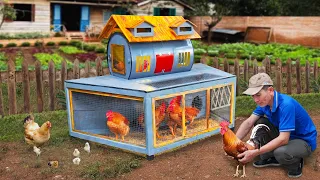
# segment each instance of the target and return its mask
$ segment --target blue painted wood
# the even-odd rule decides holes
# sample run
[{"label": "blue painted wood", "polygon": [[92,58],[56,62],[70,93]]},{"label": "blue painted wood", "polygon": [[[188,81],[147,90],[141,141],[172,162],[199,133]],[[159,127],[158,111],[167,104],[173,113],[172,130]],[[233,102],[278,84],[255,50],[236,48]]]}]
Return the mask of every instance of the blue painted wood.
[{"label": "blue painted wood", "polygon": [[[154,36],[154,32],[153,25],[150,24],[146,22],[143,23],[138,26],[134,28],[133,29],[133,33],[135,37],[143,37]],[[139,34],[138,29],[139,28],[150,28],[150,32],[146,33],[142,33],[140,32]]]},{"label": "blue painted wood", "polygon": [[146,136],[146,148],[147,146],[146,153],[148,155],[154,155],[154,150],[153,146],[154,144],[152,124],[152,118],[153,120],[152,113],[152,99],[150,98],[145,98],[144,102],[145,112],[145,118]]},{"label": "blue painted wood", "polygon": [[69,95],[68,90],[66,83],[64,83],[65,85],[64,84],[65,89],[66,103],[68,118],[69,134],[71,135],[70,133],[72,132],[72,128],[71,117],[70,104],[69,97],[70,99]]},{"label": "blue painted wood", "polygon": [[81,13],[80,26],[80,30],[81,32],[85,32],[87,27],[88,25],[89,27],[90,21],[90,11],[89,6],[87,6],[83,5],[82,7],[81,5]]},{"label": "blue painted wood", "polygon": [[61,6],[59,4],[55,4],[53,7],[53,23],[52,23],[54,27],[55,32],[60,32],[61,30]]}]

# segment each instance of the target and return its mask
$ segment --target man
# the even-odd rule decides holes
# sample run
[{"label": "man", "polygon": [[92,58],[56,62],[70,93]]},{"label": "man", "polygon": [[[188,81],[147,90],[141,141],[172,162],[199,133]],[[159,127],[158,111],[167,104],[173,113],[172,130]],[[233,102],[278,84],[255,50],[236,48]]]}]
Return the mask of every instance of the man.
[{"label": "man", "polygon": [[251,77],[249,81],[249,87],[243,94],[251,95],[258,106],[253,112],[253,114],[241,124],[236,134],[242,140],[248,133],[252,127],[258,124],[266,124],[270,129],[269,138],[261,137],[261,147],[258,149],[246,151],[238,156],[240,158],[239,162],[246,163],[252,161],[255,157],[260,155],[260,160],[253,163],[253,166],[258,168],[270,166],[284,166],[288,171],[288,177],[300,177],[302,174],[303,162],[303,158],[308,156],[316,149],[317,143],[317,133],[316,128],[310,117],[304,108],[295,100],[291,97],[280,93],[274,90],[271,78],[265,73],[260,73]]}]

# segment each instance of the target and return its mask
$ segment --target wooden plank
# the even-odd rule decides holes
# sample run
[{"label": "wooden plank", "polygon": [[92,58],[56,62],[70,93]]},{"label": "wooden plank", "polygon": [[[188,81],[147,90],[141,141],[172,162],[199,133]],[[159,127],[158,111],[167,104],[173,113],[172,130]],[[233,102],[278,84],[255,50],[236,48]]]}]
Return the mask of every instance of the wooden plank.
[{"label": "wooden plank", "polygon": [[254,59],[253,64],[253,74],[255,74],[253,75],[258,74],[258,68],[257,61],[258,60]]},{"label": "wooden plank", "polygon": [[24,111],[25,113],[29,113],[31,112],[30,109],[31,111],[30,104],[30,83],[29,76],[28,63],[25,59],[22,64],[23,83],[23,87],[24,91],[23,90],[24,98]]},{"label": "wooden plank", "polygon": [[54,111],[55,109],[55,70],[53,61],[51,60],[49,63],[49,110]]},{"label": "wooden plank", "polygon": [[244,80],[247,84],[248,83],[249,77],[249,64],[247,59],[245,59],[244,64]]},{"label": "wooden plank", "polygon": [[214,68],[219,69],[219,59],[216,57],[214,57],[213,64]]},{"label": "wooden plank", "polygon": [[3,101],[2,86],[2,82],[1,71],[0,74],[0,116],[3,117],[4,115],[4,110]]},{"label": "wooden plank", "polygon": [[281,92],[282,88],[282,63],[280,59],[278,58],[276,61],[276,90],[279,92]]},{"label": "wooden plank", "polygon": [[90,76],[90,64],[89,60],[86,60],[85,65],[84,72],[85,70],[84,77],[87,78]]},{"label": "wooden plank", "polygon": [[310,89],[310,66],[309,61],[306,61],[305,70],[305,82],[306,84],[305,93],[309,93],[310,91],[309,87]]},{"label": "wooden plank", "polygon": [[211,96],[210,97],[211,92],[210,94],[210,89],[207,89],[206,92],[206,116],[207,126],[207,130],[210,126],[209,127],[210,123],[209,121],[210,113],[210,106],[211,108],[210,104],[211,100],[210,102]]},{"label": "wooden plank", "polygon": [[38,112],[42,112],[43,110],[43,93],[42,74],[41,64],[40,61],[37,60],[35,63],[36,77],[37,99],[37,108]]},{"label": "wooden plank", "polygon": [[319,75],[318,74],[318,61],[314,61],[314,79],[317,80]]},{"label": "wooden plank", "polygon": [[96,68],[97,76],[102,76],[103,75],[102,64],[101,60],[102,59],[98,58],[95,60],[96,64]]},{"label": "wooden plank", "polygon": [[287,94],[292,94],[292,68],[291,59],[288,59],[287,62]]},{"label": "wooden plank", "polygon": [[74,62],[73,71],[73,79],[79,79],[80,77],[79,61],[77,58]]},{"label": "wooden plank", "polygon": [[64,83],[66,79],[67,81],[67,65],[66,60],[63,60],[63,61],[61,65],[61,73],[60,71],[61,75],[61,90],[64,90]]},{"label": "wooden plank", "polygon": [[236,94],[239,95],[240,93],[240,89],[239,86],[240,88],[239,84],[240,80],[239,82],[240,75],[239,68],[240,70],[239,65],[239,60],[237,59],[235,59],[234,70],[235,74],[237,78],[236,79]]},{"label": "wooden plank", "polygon": [[10,115],[15,114],[17,113],[16,96],[16,90],[15,73],[15,66],[14,62],[10,59],[8,62],[8,83],[8,93],[9,113]]},{"label": "wooden plank", "polygon": [[301,67],[299,58],[296,62],[296,82],[297,80],[296,86],[297,90],[297,94],[301,94],[302,89],[301,86]]},{"label": "wooden plank", "polygon": [[229,64],[227,58],[224,58],[224,70],[225,72],[229,72]]}]

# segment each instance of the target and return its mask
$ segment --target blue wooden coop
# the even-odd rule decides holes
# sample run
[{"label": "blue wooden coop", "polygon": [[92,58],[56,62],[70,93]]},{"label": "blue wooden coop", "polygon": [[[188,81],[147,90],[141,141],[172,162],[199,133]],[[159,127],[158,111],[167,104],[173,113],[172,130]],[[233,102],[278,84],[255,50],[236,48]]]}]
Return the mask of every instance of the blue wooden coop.
[{"label": "blue wooden coop", "polygon": [[[190,39],[201,37],[193,29],[194,25],[183,17],[175,16],[134,16],[112,15],[101,34],[99,38],[109,38],[107,49],[108,63],[111,75],[70,80],[65,81],[70,135],[79,138],[100,143],[137,153],[152,158],[156,155],[213,135],[219,133],[219,122],[226,119],[232,123],[230,127],[234,127],[235,98],[236,76],[202,64],[194,64],[193,48]],[[121,114],[122,119],[118,121],[121,125],[114,127],[109,124],[109,112]],[[122,138],[117,136],[114,129],[119,127]],[[112,115],[113,119],[118,116]]]}]

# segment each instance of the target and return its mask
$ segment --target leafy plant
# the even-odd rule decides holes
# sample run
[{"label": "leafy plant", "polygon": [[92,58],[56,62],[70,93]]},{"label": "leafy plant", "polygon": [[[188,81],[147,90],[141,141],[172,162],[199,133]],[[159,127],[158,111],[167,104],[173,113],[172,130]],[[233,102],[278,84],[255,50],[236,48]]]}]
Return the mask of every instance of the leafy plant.
[{"label": "leafy plant", "polygon": [[60,41],[58,44],[58,45],[63,46],[69,45],[68,44],[68,42],[66,41]]},{"label": "leafy plant", "polygon": [[311,87],[315,93],[320,93],[320,76],[315,79],[311,80]]},{"label": "leafy plant", "polygon": [[85,53],[85,51],[81,50],[78,49],[78,48],[71,46],[62,46],[64,47],[59,47],[59,50],[67,54],[72,54]]},{"label": "leafy plant", "polygon": [[15,43],[9,43],[5,46],[8,47],[16,47],[18,45]]},{"label": "leafy plant", "polygon": [[33,48],[31,52],[33,55],[37,53],[42,53],[53,54],[53,51],[51,49],[42,47],[36,47],[38,48]]},{"label": "leafy plant", "polygon": [[19,46],[24,47],[29,47],[30,45],[30,43],[28,42],[24,42]]},{"label": "leafy plant", "polygon": [[98,56],[94,53],[83,53],[76,55],[76,57],[79,61],[84,62],[87,60],[94,61],[97,57]]},{"label": "leafy plant", "polygon": [[59,90],[56,95],[58,101],[58,105],[59,103],[65,110],[66,106],[66,102],[65,91],[63,90]]},{"label": "leafy plant", "polygon": [[49,41],[51,42],[47,42],[46,45],[47,46],[54,46],[55,44],[55,42]]},{"label": "leafy plant", "polygon": [[42,41],[36,41],[34,45],[37,47],[43,46],[44,45]]},{"label": "leafy plant", "polygon": [[97,47],[95,50],[96,53],[105,53],[105,50],[107,50],[103,47]]},{"label": "leafy plant", "polygon": [[0,48],[4,47],[3,46],[3,44],[0,44]]}]

